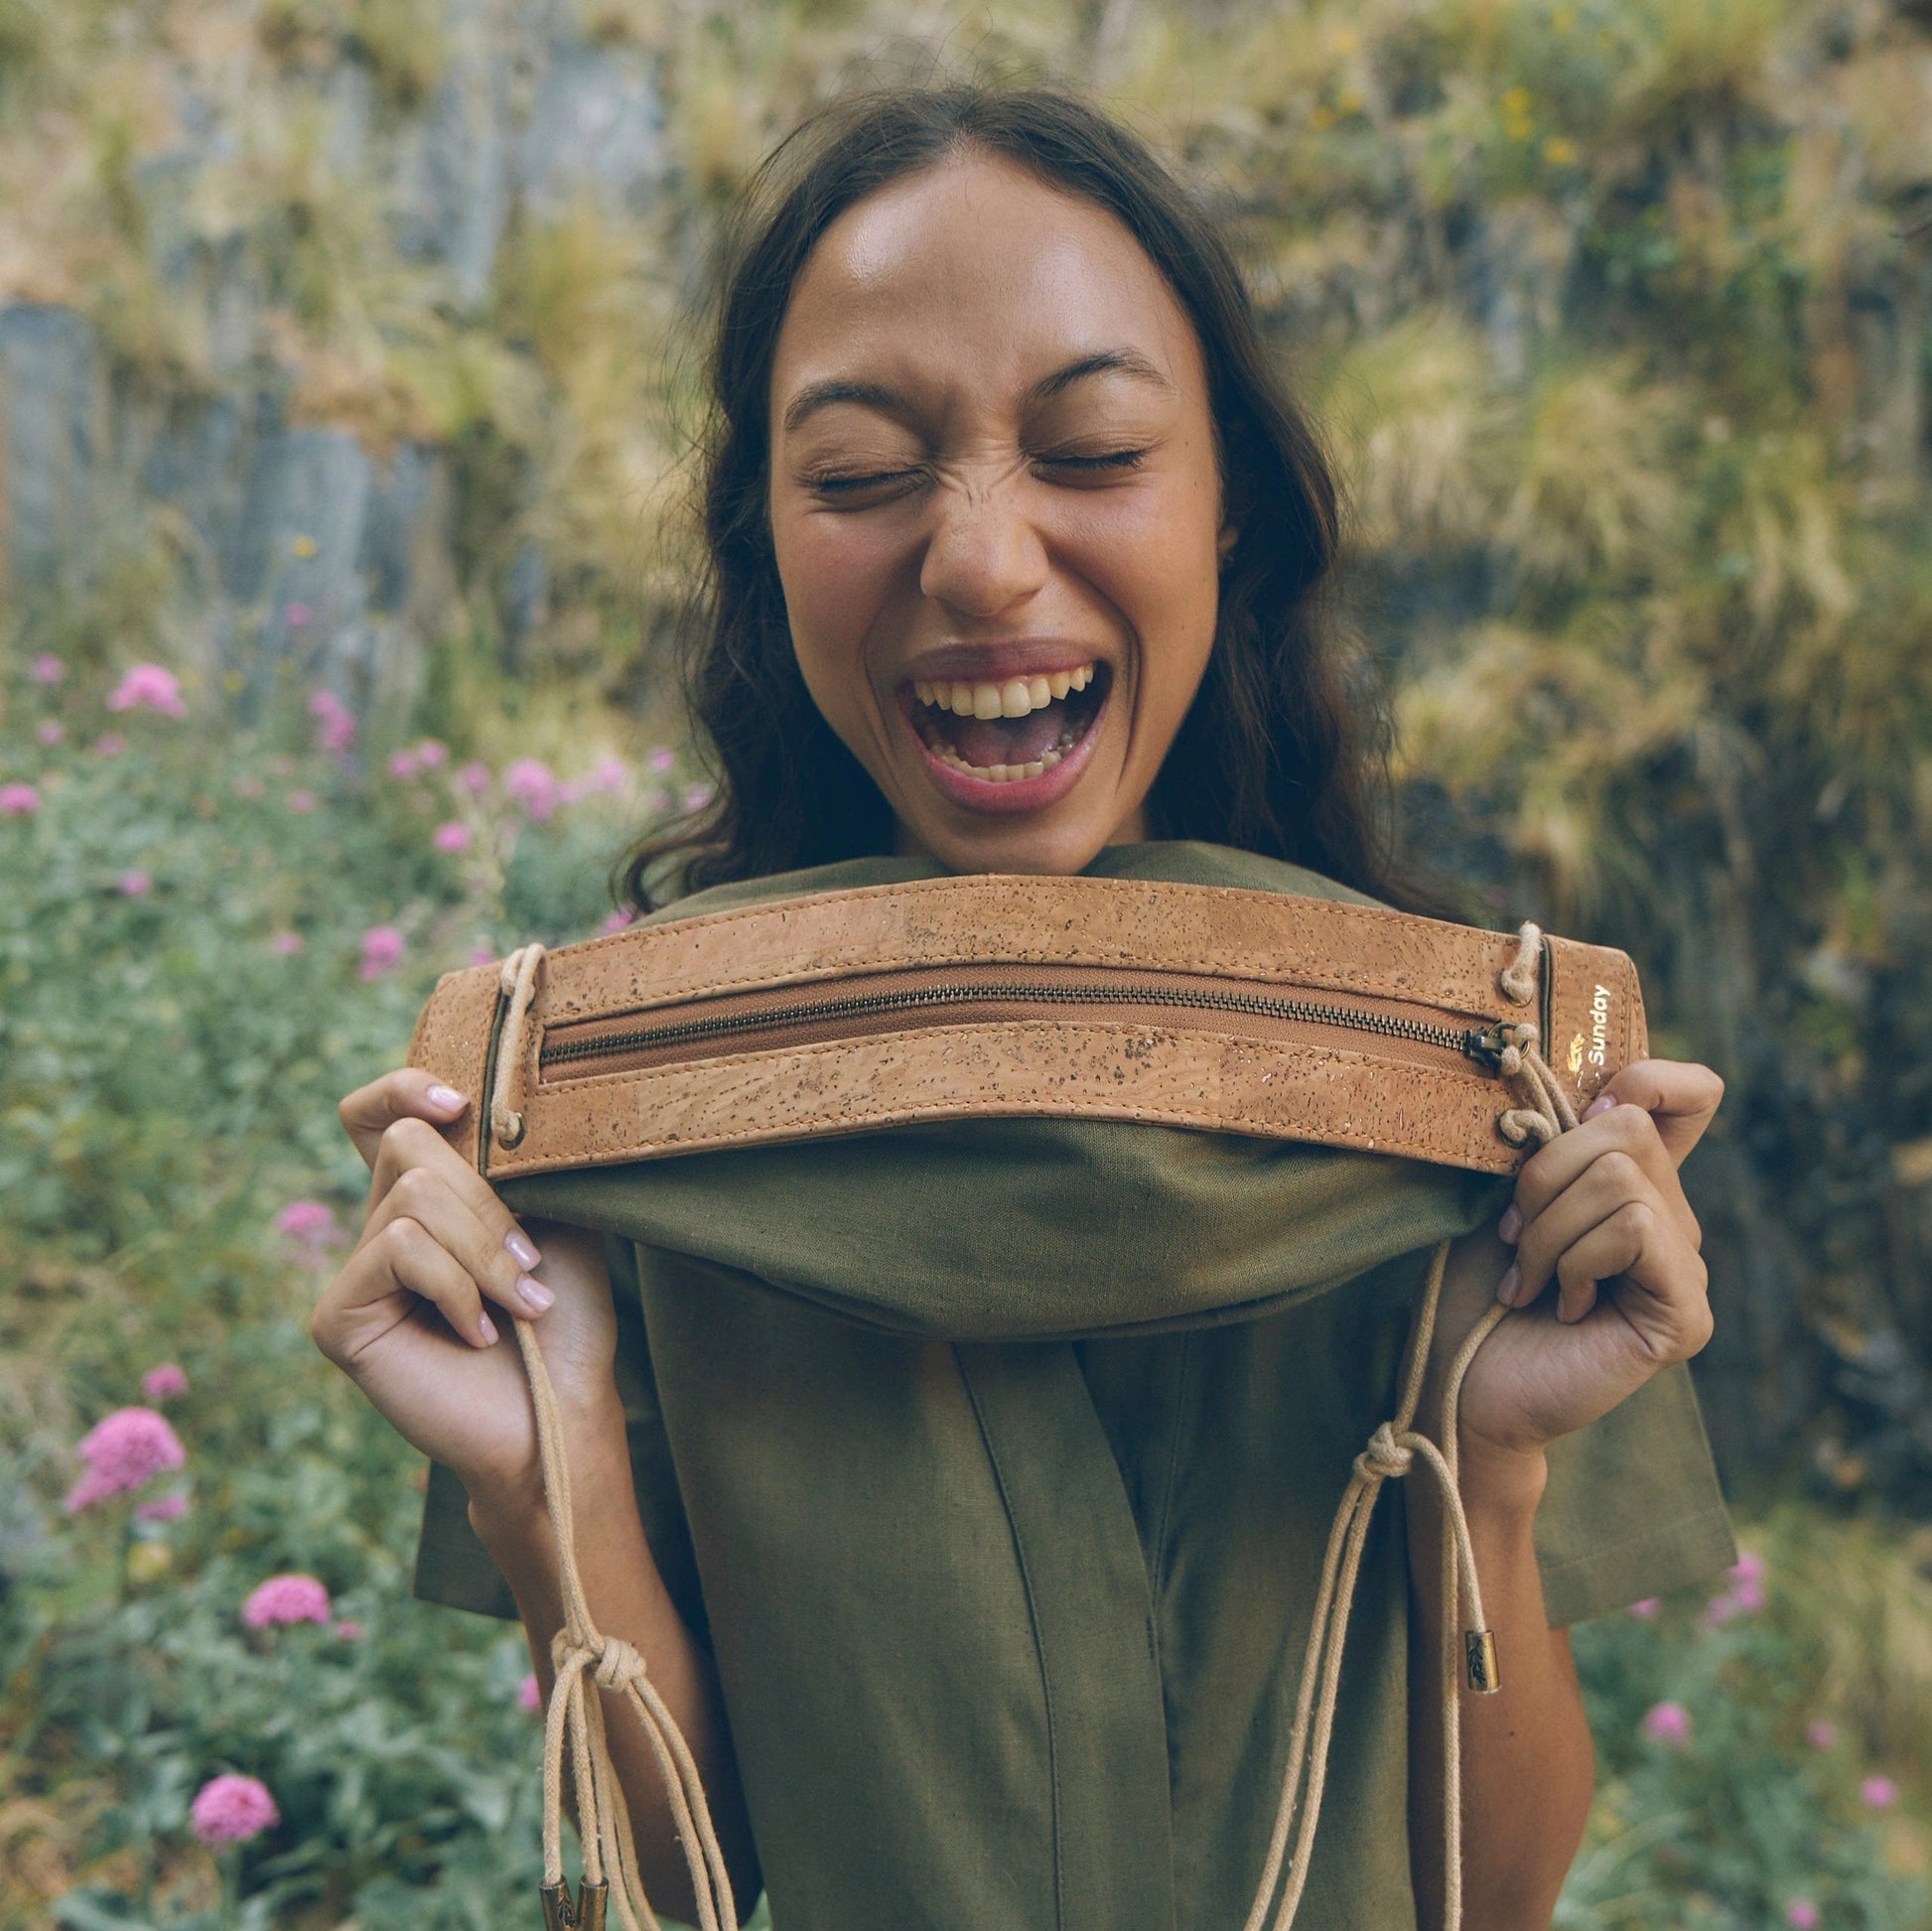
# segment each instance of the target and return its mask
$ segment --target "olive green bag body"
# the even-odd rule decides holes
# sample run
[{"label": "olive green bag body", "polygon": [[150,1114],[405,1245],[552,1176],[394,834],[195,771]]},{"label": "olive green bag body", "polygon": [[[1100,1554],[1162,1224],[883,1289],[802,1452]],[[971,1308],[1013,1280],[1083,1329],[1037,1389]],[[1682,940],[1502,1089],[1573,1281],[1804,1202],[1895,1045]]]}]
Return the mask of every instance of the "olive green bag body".
[{"label": "olive green bag body", "polygon": [[[452,1133],[515,1212],[602,1231],[618,1300],[621,1378],[643,1527],[684,1621],[714,1659],[777,1931],[1239,1931],[1271,1854],[1331,1529],[1367,1440],[1396,1409],[1414,1310],[1443,1242],[1494,1221],[1533,1143],[1496,1062],[1515,940],[1395,914],[1312,873],[1221,847],[1154,844],[1108,848],[1085,877],[1122,887],[1068,899],[1081,881],[1042,881],[1036,906],[1073,906],[1054,932],[1029,920],[1024,880],[967,901],[925,861],[867,860],[701,894],[620,935],[522,961],[522,984],[449,974],[420,1024],[412,1057],[487,1098]],[[1599,1615],[1723,1568],[1735,1554],[1693,1390],[1681,1365],[1552,1450],[1535,1540],[1552,1624]],[[1410,1931],[1408,1555],[1398,1499],[1365,1520],[1326,1754],[1326,1799],[1301,1873],[1300,1923],[1326,1931]],[[1642,1005],[1622,954],[1547,942],[1526,1000],[1567,1106],[1643,1048]],[[448,1470],[432,1468],[415,1592],[499,1617],[516,1613]],[[621,940],[649,983],[612,977]],[[1375,1030],[1391,1014],[1446,1036]],[[1312,938],[1287,969],[1300,906]],[[553,1924],[584,1908],[550,1890]]]}]

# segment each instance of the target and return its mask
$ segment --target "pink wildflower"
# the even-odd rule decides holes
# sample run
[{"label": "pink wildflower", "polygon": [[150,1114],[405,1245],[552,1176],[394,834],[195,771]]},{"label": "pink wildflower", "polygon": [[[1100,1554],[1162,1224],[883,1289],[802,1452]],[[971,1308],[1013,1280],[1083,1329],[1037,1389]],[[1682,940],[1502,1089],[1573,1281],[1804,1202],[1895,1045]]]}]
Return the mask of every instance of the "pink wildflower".
[{"label": "pink wildflower", "polygon": [[574,778],[563,781],[558,788],[557,795],[558,802],[567,804],[579,801],[589,790],[588,780],[581,778]]},{"label": "pink wildflower", "polygon": [[317,1247],[327,1246],[337,1240],[338,1229],[334,1210],[325,1203],[308,1199],[299,1199],[282,1208],[275,1221],[277,1230],[306,1246]]},{"label": "pink wildflower", "polygon": [[118,732],[104,732],[97,737],[91,749],[94,756],[104,758],[116,757],[124,753],[127,747],[127,740]]},{"label": "pink wildflower", "polygon": [[188,1509],[188,1497],[177,1491],[137,1505],[135,1513],[139,1520],[151,1522],[169,1522],[181,1519]]},{"label": "pink wildflower", "polygon": [[457,854],[468,850],[473,842],[470,828],[461,822],[451,821],[438,826],[433,834],[432,841],[436,849],[446,853]]},{"label": "pink wildflower", "polygon": [[1795,1931],[1815,1931],[1821,1921],[1821,1915],[1817,1904],[1808,1898],[1795,1898],[1788,1903],[1784,1920]]},{"label": "pink wildflower", "polygon": [[118,888],[124,896],[135,897],[148,896],[152,888],[152,878],[145,872],[137,869],[123,873],[118,882]]},{"label": "pink wildflower", "polygon": [[601,930],[607,934],[624,929],[634,920],[634,913],[628,908],[617,908],[604,920]]},{"label": "pink wildflower", "polygon": [[362,957],[358,971],[362,979],[371,980],[386,973],[401,960],[404,948],[403,936],[397,928],[387,925],[379,925],[367,929],[362,936]]},{"label": "pink wildflower", "polygon": [[292,627],[304,627],[310,622],[314,615],[312,607],[308,603],[297,600],[289,602],[284,609],[284,621]]},{"label": "pink wildflower", "polygon": [[319,1580],[306,1574],[282,1574],[266,1580],[253,1590],[244,1603],[240,1613],[243,1624],[253,1630],[273,1625],[301,1623],[329,1624],[333,1616],[327,1589]]},{"label": "pink wildflower", "polygon": [[614,757],[602,759],[594,766],[586,781],[587,788],[594,792],[618,791],[623,789],[628,777],[628,771],[622,759]]},{"label": "pink wildflower", "polygon": [[417,760],[423,769],[433,769],[442,766],[446,761],[449,754],[446,745],[433,739],[425,739],[419,743],[415,749]]},{"label": "pink wildflower", "polygon": [[526,1712],[534,1714],[541,1709],[541,1696],[537,1677],[532,1673],[525,1676],[520,1683],[517,1695],[519,1707]]},{"label": "pink wildflower", "polygon": [[189,1384],[184,1371],[178,1364],[171,1361],[159,1364],[147,1371],[142,1380],[143,1393],[150,1402],[157,1402],[187,1393]]},{"label": "pink wildflower", "polygon": [[30,665],[28,674],[31,680],[41,685],[51,685],[61,682],[66,674],[66,666],[62,659],[50,653],[43,653],[35,657]]},{"label": "pink wildflower", "polygon": [[357,1640],[364,1634],[361,1624],[353,1619],[345,1618],[337,1621],[334,1626],[333,1632],[336,1637],[343,1640]]},{"label": "pink wildflower", "polygon": [[199,1842],[210,1849],[247,1841],[280,1822],[279,1813],[267,1788],[254,1777],[224,1773],[207,1782],[195,1797],[191,1810],[192,1829]]},{"label": "pink wildflower", "polygon": [[646,761],[648,769],[655,773],[661,774],[669,772],[675,764],[675,755],[670,747],[658,746],[651,749],[647,755]]},{"label": "pink wildflower", "polygon": [[166,1419],[151,1408],[127,1407],[105,1416],[76,1446],[76,1452],[88,1465],[88,1472],[65,1500],[65,1509],[70,1514],[108,1498],[136,1490],[158,1473],[184,1466],[186,1458],[181,1443]]},{"label": "pink wildflower", "polygon": [[682,809],[687,813],[700,812],[710,805],[715,795],[715,787],[709,783],[701,782],[686,788],[682,796]]},{"label": "pink wildflower", "polygon": [[234,788],[236,795],[242,798],[252,800],[260,799],[266,790],[264,780],[259,776],[250,774],[237,779]]},{"label": "pink wildflower", "polygon": [[473,967],[488,965],[495,962],[496,954],[486,945],[473,946],[468,956],[468,964]]},{"label": "pink wildflower", "polygon": [[288,809],[294,812],[307,814],[314,811],[317,806],[317,798],[314,792],[305,788],[290,790],[285,800]]},{"label": "pink wildflower", "polygon": [[1689,1740],[1691,1729],[1690,1714],[1682,1705],[1674,1702],[1662,1702],[1653,1707],[1644,1718],[1641,1726],[1645,1735],[1652,1740],[1674,1746],[1681,1746]]},{"label": "pink wildflower", "polygon": [[0,816],[27,816],[36,814],[42,808],[39,792],[33,784],[24,782],[12,782],[0,786]]},{"label": "pink wildflower", "polygon": [[1764,1606],[1764,1583],[1765,1567],[1762,1558],[1746,1550],[1738,1562],[1726,1572],[1730,1586],[1708,1604],[1703,1620],[1706,1628],[1718,1626],[1739,1614],[1755,1612]]},{"label": "pink wildflower", "polygon": [[525,759],[514,760],[505,770],[502,781],[505,795],[523,804],[531,818],[539,822],[552,816],[559,798],[559,784],[553,772],[541,760]]},{"label": "pink wildflower", "polygon": [[272,934],[271,943],[276,952],[285,956],[291,956],[303,950],[304,942],[300,935],[292,931],[283,930]]},{"label": "pink wildflower", "polygon": [[387,768],[390,775],[403,780],[413,779],[420,774],[420,764],[415,753],[407,748],[393,753],[388,761]]},{"label": "pink wildflower", "polygon": [[1834,1746],[1838,1738],[1838,1728],[1834,1723],[1824,1720],[1815,1720],[1806,1726],[1806,1738],[1811,1747],[1818,1750],[1828,1750]]},{"label": "pink wildflower", "polygon": [[66,727],[59,720],[43,720],[36,728],[35,736],[38,742],[45,746],[52,746],[61,742],[66,734]]},{"label": "pink wildflower", "polygon": [[1660,1597],[1642,1598],[1628,1605],[1628,1613],[1637,1618],[1646,1620],[1655,1619],[1660,1612],[1661,1605]]},{"label": "pink wildflower", "polygon": [[490,776],[487,766],[478,760],[471,760],[462,765],[457,773],[457,781],[465,789],[474,794],[480,794],[489,788]]},{"label": "pink wildflower", "polygon": [[325,688],[317,690],[310,699],[309,711],[318,722],[318,741],[325,750],[339,753],[345,752],[352,747],[356,732],[355,720],[341,699]]},{"label": "pink wildflower", "polygon": [[1861,1799],[1866,1806],[1875,1810],[1889,1809],[1897,1802],[1898,1790],[1892,1779],[1882,1775],[1871,1775],[1863,1780],[1860,1787]]},{"label": "pink wildflower", "polygon": [[109,711],[119,712],[134,708],[151,709],[179,720],[186,716],[186,706],[180,694],[178,682],[173,674],[160,665],[142,663],[128,669],[106,701]]}]

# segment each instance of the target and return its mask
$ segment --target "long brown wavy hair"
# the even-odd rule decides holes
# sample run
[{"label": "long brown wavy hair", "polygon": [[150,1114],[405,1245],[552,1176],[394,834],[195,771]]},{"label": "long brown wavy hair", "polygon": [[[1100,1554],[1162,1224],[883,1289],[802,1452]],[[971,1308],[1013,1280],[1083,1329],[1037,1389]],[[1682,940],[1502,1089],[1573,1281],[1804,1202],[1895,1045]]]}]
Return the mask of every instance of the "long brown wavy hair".
[{"label": "long brown wavy hair", "polygon": [[893,850],[893,816],[881,791],[816,710],[796,665],[768,520],[769,389],[775,345],[796,278],[818,238],[842,211],[888,184],[969,149],[1004,158],[1117,215],[1165,276],[1193,323],[1203,353],[1229,510],[1240,532],[1223,570],[1217,628],[1203,680],[1147,801],[1156,836],[1216,842],[1293,862],[1391,902],[1437,909],[1440,899],[1396,870],[1386,699],[1353,635],[1336,621],[1332,593],[1339,515],[1336,483],[1316,432],[1275,371],[1234,256],[1214,223],[1140,138],[1086,102],[1052,88],[952,85],[892,88],[852,95],[816,114],[776,148],[749,182],[730,231],[708,369],[710,412],[698,443],[706,561],[683,667],[686,704],[718,782],[709,805],[642,838],[613,871],[620,901],[641,910],[685,891]]}]

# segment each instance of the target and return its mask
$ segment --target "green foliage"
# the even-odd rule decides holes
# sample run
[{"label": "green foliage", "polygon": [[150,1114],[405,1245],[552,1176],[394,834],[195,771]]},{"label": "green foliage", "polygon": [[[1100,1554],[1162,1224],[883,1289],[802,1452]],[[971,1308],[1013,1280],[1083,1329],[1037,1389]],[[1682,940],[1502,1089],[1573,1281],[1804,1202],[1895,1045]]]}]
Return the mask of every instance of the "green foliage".
[{"label": "green foliage", "polygon": [[[477,1925],[535,1868],[535,1730],[513,1696],[528,1661],[520,1635],[411,1601],[406,1576],[420,1508],[416,1459],[309,1342],[308,1302],[342,1252],[277,1233],[276,1214],[297,1196],[331,1207],[345,1231],[358,1222],[367,1177],[334,1117],[341,1096],[395,1063],[436,975],[533,934],[555,944],[594,930],[609,911],[608,867],[647,814],[670,808],[668,754],[636,783],[610,761],[562,781],[533,759],[494,773],[431,746],[379,747],[371,759],[308,748],[318,722],[294,708],[249,731],[197,690],[188,717],[104,708],[105,679],[73,671],[41,683],[0,673],[0,783],[31,784],[37,809],[0,808],[0,1218],[10,1229],[0,1295],[0,1813],[28,1820],[30,1858],[0,1857],[0,1926],[44,1926],[55,1893],[24,1873],[60,1872],[65,1923],[335,1925],[348,1911],[364,1926]],[[185,1367],[191,1392],[171,1409],[189,1454],[180,1522],[135,1523],[124,1500],[61,1519],[76,1439],[104,1412],[141,1401],[139,1369],[167,1358]],[[285,1821],[230,1862],[255,1915],[221,1918],[214,1866],[186,1834],[186,1804],[207,1777],[231,1769],[262,1778]],[[267,1575],[314,1574],[363,1633],[242,1630],[238,1604]],[[399,935],[396,964],[364,972],[370,930]],[[438,849],[438,825],[468,832],[465,850]]]},{"label": "green foliage", "polygon": [[1743,1568],[1764,1581],[1732,1585],[1715,1596],[1641,1605],[1648,1613],[1608,1618],[1576,1631],[1576,1652],[1597,1751],[1598,1799],[1556,1919],[1557,1931],[1643,1931],[1663,1923],[1693,1931],[1727,1931],[1804,1922],[1790,1907],[1811,1904],[1814,1924],[1870,1931],[1921,1925],[1932,1906],[1922,1880],[1899,1867],[1919,1861],[1908,1839],[1883,1835],[1898,1794],[1893,1780],[1871,1773],[1854,1728],[1824,1716],[1823,1634],[1835,1607],[1808,1572],[1843,1557],[1847,1545],[1798,1515],[1773,1518]]}]

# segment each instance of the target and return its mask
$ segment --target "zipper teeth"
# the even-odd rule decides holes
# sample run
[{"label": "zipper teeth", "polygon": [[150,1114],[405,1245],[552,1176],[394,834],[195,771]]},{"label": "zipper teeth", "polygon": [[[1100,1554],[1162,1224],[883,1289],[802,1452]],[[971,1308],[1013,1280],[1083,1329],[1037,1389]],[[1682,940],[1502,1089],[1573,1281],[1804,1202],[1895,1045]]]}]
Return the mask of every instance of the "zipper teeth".
[{"label": "zipper teeth", "polygon": [[1480,1032],[1292,998],[1203,989],[1154,988],[1129,992],[1097,987],[1070,987],[1043,994],[990,981],[812,1000],[776,1011],[730,1014],[607,1035],[598,1039],[547,1043],[539,1056],[544,1065],[580,1060],[627,1050],[712,1039],[772,1027],[960,1004],[1036,999],[1042,1004],[1146,1005],[1235,1013],[1253,1017],[1334,1026],[1479,1057]]}]

